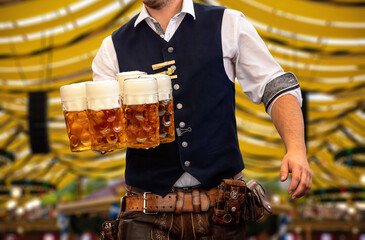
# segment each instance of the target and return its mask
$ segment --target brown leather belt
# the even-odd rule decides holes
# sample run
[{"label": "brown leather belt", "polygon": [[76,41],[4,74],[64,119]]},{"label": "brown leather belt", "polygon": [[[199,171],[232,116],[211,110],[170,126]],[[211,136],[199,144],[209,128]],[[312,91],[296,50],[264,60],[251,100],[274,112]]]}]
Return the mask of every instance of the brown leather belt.
[{"label": "brown leather belt", "polygon": [[196,188],[186,191],[182,189],[178,189],[173,192],[168,194],[164,197],[159,195],[147,192],[139,193],[128,194],[122,198],[122,211],[128,212],[131,211],[141,211],[146,214],[156,214],[159,212],[173,212],[177,214],[181,214],[183,212],[201,212],[208,211],[210,207],[213,207],[215,203],[218,190],[217,188],[207,190]]}]

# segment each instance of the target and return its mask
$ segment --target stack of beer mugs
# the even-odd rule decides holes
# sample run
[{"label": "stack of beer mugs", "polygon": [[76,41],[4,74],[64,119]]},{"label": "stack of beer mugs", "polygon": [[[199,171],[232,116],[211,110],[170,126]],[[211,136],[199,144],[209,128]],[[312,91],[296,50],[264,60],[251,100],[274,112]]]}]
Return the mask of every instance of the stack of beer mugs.
[{"label": "stack of beer mugs", "polygon": [[62,86],[60,90],[68,136],[70,141],[70,149],[74,152],[90,150],[101,152],[106,152],[125,147],[138,148],[142,148],[146,149],[155,147],[162,143],[168,143],[175,140],[174,119],[171,79],[168,75],[147,75],[146,73],[138,71],[131,71],[117,74],[116,80],[110,80],[90,82],[86,82]]}]

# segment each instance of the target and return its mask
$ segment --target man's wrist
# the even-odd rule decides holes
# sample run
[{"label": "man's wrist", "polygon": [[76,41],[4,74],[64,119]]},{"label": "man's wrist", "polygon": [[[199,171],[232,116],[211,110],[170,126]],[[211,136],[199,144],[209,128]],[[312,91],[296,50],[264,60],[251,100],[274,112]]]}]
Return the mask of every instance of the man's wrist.
[{"label": "man's wrist", "polygon": [[287,154],[305,155],[306,157],[307,151],[305,146],[290,146],[292,147],[288,147],[287,150]]}]

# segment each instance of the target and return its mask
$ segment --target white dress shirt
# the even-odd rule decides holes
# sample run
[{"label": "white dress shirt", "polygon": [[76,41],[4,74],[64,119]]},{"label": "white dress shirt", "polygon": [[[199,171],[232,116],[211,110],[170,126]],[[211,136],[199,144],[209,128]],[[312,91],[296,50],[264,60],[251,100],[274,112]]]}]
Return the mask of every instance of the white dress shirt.
[{"label": "white dress shirt", "polygon": [[[221,34],[224,67],[228,77],[233,83],[236,79],[239,83],[242,89],[252,102],[258,104],[260,103],[267,83],[285,73],[281,67],[274,59],[268,50],[265,44],[256,31],[241,12],[234,10],[226,9],[223,14]],[[93,76],[93,81],[104,80],[113,80],[119,71],[119,66],[113,42],[110,35],[102,41],[103,42],[92,64]],[[186,15],[189,14],[196,19],[192,0],[183,0],[182,8],[181,12],[177,13],[170,21],[164,33],[158,22],[150,16],[144,5],[141,12],[135,22],[134,26],[137,26],[140,22],[145,21],[154,31],[168,42],[172,37]],[[178,187],[199,185],[201,183],[186,171],[174,185]],[[302,105],[302,96],[299,88],[280,95],[291,94],[295,96]],[[278,96],[267,110],[270,116],[272,107],[278,98]]]}]

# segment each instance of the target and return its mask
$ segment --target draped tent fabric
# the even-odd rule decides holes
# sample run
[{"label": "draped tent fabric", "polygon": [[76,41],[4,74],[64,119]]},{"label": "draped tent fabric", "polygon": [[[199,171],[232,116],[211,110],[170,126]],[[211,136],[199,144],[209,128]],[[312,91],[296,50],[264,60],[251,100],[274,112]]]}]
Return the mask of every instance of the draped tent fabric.
[{"label": "draped tent fabric", "polygon": [[[60,86],[72,83],[92,80],[91,63],[103,39],[139,12],[142,2],[137,0],[105,0],[93,1],[71,0],[53,1],[39,0],[35,1],[0,1],[0,148],[1,152],[0,165],[0,189],[8,189],[14,181],[35,181],[49,183],[60,189],[81,176],[92,178],[111,179],[124,177],[125,149],[118,150],[103,156],[90,152],[70,153],[59,93]],[[313,189],[337,187],[361,186],[360,177],[365,173],[365,169],[351,166],[335,161],[334,156],[339,151],[365,145],[365,1],[355,0],[311,1],[227,0],[204,1],[202,2],[221,5],[242,11],[253,24],[275,58],[285,70],[296,74],[302,89],[308,94],[307,119],[308,156],[313,173]],[[286,152],[282,142],[263,106],[251,103],[236,83],[236,111],[239,139],[246,166],[244,177],[278,180],[281,160]],[[31,154],[27,121],[28,93],[32,91],[46,91],[48,96],[48,128],[51,151],[47,154]],[[0,210],[5,203],[6,197],[0,196]],[[355,156],[365,161],[363,153]]]}]

